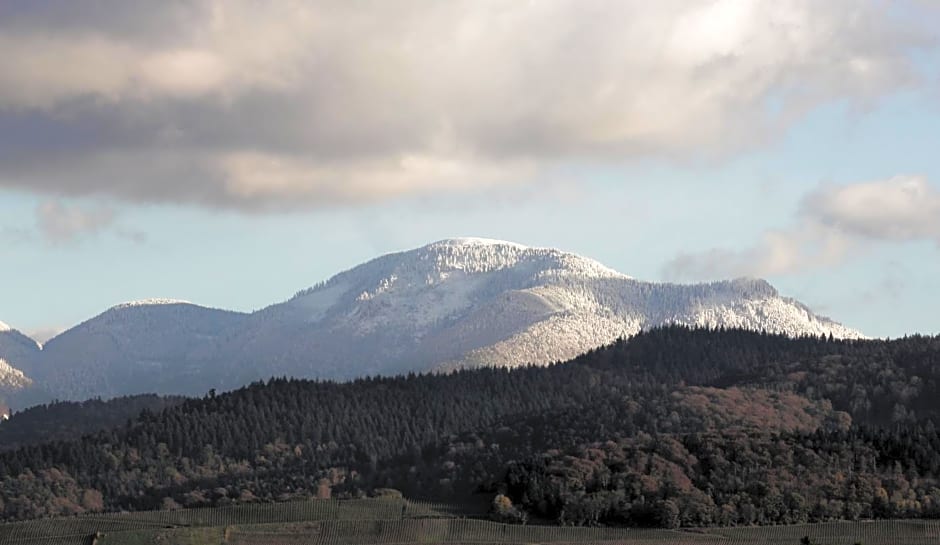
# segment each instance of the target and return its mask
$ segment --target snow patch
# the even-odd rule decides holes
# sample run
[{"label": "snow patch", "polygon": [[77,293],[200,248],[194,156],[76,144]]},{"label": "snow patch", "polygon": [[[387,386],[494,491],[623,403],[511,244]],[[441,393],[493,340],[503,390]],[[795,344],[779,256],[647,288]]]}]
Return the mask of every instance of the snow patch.
[{"label": "snow patch", "polygon": [[524,265],[539,268],[541,274],[563,274],[593,277],[608,277],[625,278],[629,277],[596,261],[579,255],[553,248],[529,247],[511,242],[491,239],[471,238],[446,239],[400,255],[404,258],[415,256],[424,261],[431,262],[436,266],[436,276],[446,278],[447,272],[456,270],[471,273],[481,273]]},{"label": "snow patch", "polygon": [[15,368],[4,359],[0,357],[0,386],[8,388],[24,388],[32,384],[33,381],[27,377],[23,372]]},{"label": "snow patch", "polygon": [[134,301],[125,302],[111,307],[109,310],[117,310],[129,308],[148,306],[155,306],[181,304],[193,304],[189,301],[177,299],[159,298],[151,298],[149,299],[145,299]]},{"label": "snow patch", "polygon": [[433,243],[426,247],[445,246],[505,246],[512,247],[523,250],[531,248],[521,244],[509,241],[495,239],[476,237],[458,237],[441,240]]}]

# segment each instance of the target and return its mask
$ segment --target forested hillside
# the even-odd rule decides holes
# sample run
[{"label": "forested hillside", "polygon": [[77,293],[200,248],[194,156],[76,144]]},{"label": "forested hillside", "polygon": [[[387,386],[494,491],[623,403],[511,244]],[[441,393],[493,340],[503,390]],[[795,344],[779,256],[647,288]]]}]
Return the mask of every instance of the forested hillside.
[{"label": "forested hillside", "polygon": [[108,400],[95,399],[82,402],[57,402],[35,406],[13,414],[10,420],[0,422],[0,450],[11,450],[25,445],[56,441],[73,440],[90,433],[122,426],[129,420],[138,417],[144,410],[159,411],[183,402],[185,398],[177,396],[160,396],[148,394],[143,395],[120,397]]},{"label": "forested hillside", "polygon": [[553,367],[466,370],[452,374],[365,379],[346,384],[277,378],[222,395],[211,394],[158,412],[148,411],[131,424],[70,441],[30,446],[0,454],[2,517],[12,519],[111,509],[190,506],[311,496],[358,495],[382,486],[437,499],[501,493],[500,515],[514,520],[534,515],[567,524],[613,523],[647,525],[762,523],[876,516],[938,516],[940,441],[935,425],[940,416],[940,338],[915,337],[892,341],[839,341],[826,338],[793,339],[738,330],[714,331],[673,327],[647,332]]}]

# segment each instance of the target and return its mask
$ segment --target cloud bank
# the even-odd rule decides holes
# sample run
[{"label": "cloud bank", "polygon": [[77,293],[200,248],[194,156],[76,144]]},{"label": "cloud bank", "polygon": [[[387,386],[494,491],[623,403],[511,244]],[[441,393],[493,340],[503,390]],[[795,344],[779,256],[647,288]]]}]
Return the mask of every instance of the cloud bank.
[{"label": "cloud bank", "polygon": [[670,261],[663,269],[664,276],[679,280],[715,278],[731,276],[766,276],[797,273],[839,264],[864,252],[874,243],[932,241],[940,245],[940,189],[921,176],[897,176],[889,179],[844,185],[823,185],[803,198],[797,216],[797,223],[792,228],[766,231],[754,245],[741,251],[714,249],[699,253],[683,254]]},{"label": "cloud bank", "polygon": [[617,161],[642,156],[685,162],[726,156],[771,140],[811,108],[836,99],[864,104],[919,81],[911,53],[934,44],[927,24],[905,14],[917,11],[917,1],[888,3],[851,0],[683,0],[603,2],[599,0],[510,2],[479,0],[375,2],[254,0],[156,2],[145,0],[55,2],[51,0],[9,0],[0,23],[0,186],[71,196],[97,195],[139,202],[169,202],[257,210],[348,204],[445,189],[466,189],[531,180],[543,169],[564,160]]}]

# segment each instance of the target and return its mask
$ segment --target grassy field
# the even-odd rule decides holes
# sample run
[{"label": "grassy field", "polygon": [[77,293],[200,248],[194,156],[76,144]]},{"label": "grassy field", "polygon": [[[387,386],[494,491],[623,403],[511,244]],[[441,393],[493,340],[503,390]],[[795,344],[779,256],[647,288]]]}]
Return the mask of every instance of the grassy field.
[{"label": "grassy field", "polygon": [[99,515],[33,521],[0,525],[0,544],[29,545],[367,545],[447,544],[452,545],[567,543],[621,543],[633,545],[703,545],[710,544],[753,545],[798,544],[803,536],[810,536],[814,543],[836,545],[940,544],[940,521],[886,521],[743,528],[717,528],[678,531],[505,525],[477,519],[454,517],[448,507],[394,499],[370,499],[341,501],[317,500],[274,504],[257,504],[215,508]]}]

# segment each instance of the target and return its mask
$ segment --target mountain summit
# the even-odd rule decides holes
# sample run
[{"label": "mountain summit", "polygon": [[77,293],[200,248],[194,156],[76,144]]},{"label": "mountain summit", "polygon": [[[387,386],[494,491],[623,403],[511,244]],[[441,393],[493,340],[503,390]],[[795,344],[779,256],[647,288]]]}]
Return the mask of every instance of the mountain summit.
[{"label": "mountain summit", "polygon": [[854,338],[861,334],[810,311],[804,304],[782,296],[764,280],[742,279],[698,285],[663,284],[638,281],[587,258],[551,248],[533,248],[509,242],[471,238],[443,240],[411,251],[386,255],[339,274],[324,283],[301,292],[287,302],[267,308],[251,318],[252,333],[238,351],[253,358],[282,347],[280,364],[287,374],[338,378],[485,365],[508,366],[557,362],[641,330],[669,323],[717,327],[739,327],[797,336],[807,334]]},{"label": "mountain summit", "polygon": [[795,300],[781,296],[769,283],[758,279],[739,279],[692,286],[638,281],[586,257],[550,248],[533,248],[510,242],[475,238],[458,238],[439,241],[417,249],[381,256],[302,291],[286,301],[249,314],[209,309],[181,301],[157,300],[119,305],[49,341],[27,374],[59,398],[118,395],[145,392],[200,394],[211,388],[233,388],[258,379],[281,375],[344,380],[362,376],[448,370],[465,367],[541,365],[563,360],[637,332],[669,323],[715,327],[737,327],[791,335],[832,335],[839,338],[858,338],[860,333],[814,313]]}]

